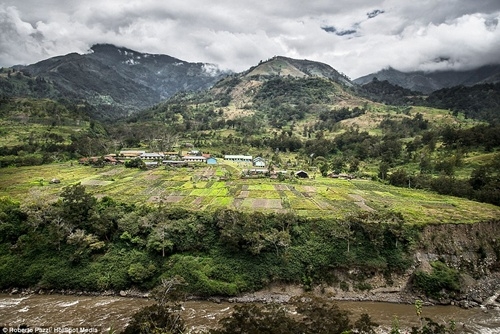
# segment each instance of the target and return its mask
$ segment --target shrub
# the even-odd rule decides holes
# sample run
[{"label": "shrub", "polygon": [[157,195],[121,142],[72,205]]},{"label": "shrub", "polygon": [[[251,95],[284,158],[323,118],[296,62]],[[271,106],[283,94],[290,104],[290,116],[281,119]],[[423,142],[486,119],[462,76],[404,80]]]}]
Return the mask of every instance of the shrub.
[{"label": "shrub", "polygon": [[443,296],[443,292],[456,292],[460,291],[460,283],[459,285],[460,276],[457,270],[448,267],[443,263],[439,261],[431,262],[432,269],[431,273],[426,273],[422,271],[416,271],[413,281],[415,288],[423,292],[428,296],[439,298]]}]

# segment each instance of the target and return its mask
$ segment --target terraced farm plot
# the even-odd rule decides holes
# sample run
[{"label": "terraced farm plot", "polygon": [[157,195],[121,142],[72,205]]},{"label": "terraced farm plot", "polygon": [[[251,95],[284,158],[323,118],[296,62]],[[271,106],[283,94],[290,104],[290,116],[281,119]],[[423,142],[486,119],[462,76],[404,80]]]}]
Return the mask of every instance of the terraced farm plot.
[{"label": "terraced farm plot", "polygon": [[[87,191],[98,197],[109,196],[118,201],[137,204],[148,203],[154,206],[161,200],[173,205],[198,210],[226,207],[236,209],[272,211],[288,211],[313,217],[332,217],[341,218],[358,211],[400,212],[407,222],[416,224],[437,223],[466,223],[491,219],[500,217],[500,208],[496,206],[414,189],[392,187],[379,182],[364,180],[343,180],[319,177],[315,179],[281,182],[265,179],[234,179],[226,181],[207,180],[195,182],[191,179],[193,170],[185,168],[166,170],[162,168],[144,171],[116,166],[106,166],[102,168],[95,168],[67,163],[16,168],[5,168],[0,170],[0,196],[9,196],[22,202],[33,189],[49,200],[57,199],[64,187],[80,182],[87,186]],[[61,184],[49,184],[52,177],[60,180]]]},{"label": "terraced farm plot", "polygon": [[279,193],[280,192],[274,191],[276,190],[268,191],[254,190],[256,191],[249,191],[247,197],[253,198],[272,199],[280,199],[281,197]]},{"label": "terraced farm plot", "polygon": [[193,196],[214,197],[220,197],[227,196],[228,192],[227,189],[223,188],[213,188],[215,189],[209,188],[206,188],[202,189],[195,189],[190,192],[190,195]]},{"label": "terraced farm plot", "polygon": [[275,188],[273,184],[251,184],[253,185],[248,185],[248,190],[253,191],[268,191],[270,192],[275,191]]},{"label": "terraced farm plot", "polygon": [[317,204],[310,200],[304,198],[300,198],[294,197],[296,198],[289,198],[290,202],[290,206],[295,210],[318,210],[320,209]]},{"label": "terraced farm plot", "polygon": [[186,197],[184,196],[177,196],[173,195],[171,196],[165,196],[163,200],[168,203],[177,203],[181,201]]},{"label": "terraced farm plot", "polygon": [[257,210],[262,209],[268,210],[273,209],[283,209],[281,202],[281,199],[266,199],[252,198],[248,198],[244,200],[243,199],[242,207],[247,208],[253,209]]},{"label": "terraced farm plot", "polygon": [[113,183],[112,181],[107,181],[92,179],[88,180],[85,180],[81,182],[82,185],[87,186],[104,186],[109,185]]},{"label": "terraced farm plot", "polygon": [[215,197],[210,204],[212,206],[213,206],[217,208],[224,207],[229,207],[231,206],[234,199],[231,197]]}]

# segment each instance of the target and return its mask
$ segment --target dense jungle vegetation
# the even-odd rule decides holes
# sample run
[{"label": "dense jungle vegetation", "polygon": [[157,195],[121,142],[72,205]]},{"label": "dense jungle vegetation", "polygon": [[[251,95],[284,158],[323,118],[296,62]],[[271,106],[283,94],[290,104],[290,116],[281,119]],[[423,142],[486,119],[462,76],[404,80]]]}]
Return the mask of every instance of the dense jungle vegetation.
[{"label": "dense jungle vegetation", "polygon": [[286,214],[247,213],[224,209],[208,212],[194,212],[177,208],[138,206],[118,203],[107,197],[97,199],[86,192],[83,186],[76,184],[65,188],[58,201],[51,203],[33,196],[21,205],[6,198],[0,200],[0,289],[15,287],[36,287],[45,289],[116,290],[132,288],[150,289],[163,278],[182,277],[186,282],[190,293],[202,296],[220,295],[227,296],[262,288],[271,282],[299,283],[307,290],[321,282],[349,287],[347,283],[338,281],[334,273],[335,268],[359,268],[358,274],[353,274],[357,285],[352,288],[360,290],[371,289],[363,280],[377,273],[383,273],[389,283],[393,274],[402,273],[411,263],[411,249],[419,237],[419,228],[405,224],[400,215],[364,213],[341,220],[315,219]]}]

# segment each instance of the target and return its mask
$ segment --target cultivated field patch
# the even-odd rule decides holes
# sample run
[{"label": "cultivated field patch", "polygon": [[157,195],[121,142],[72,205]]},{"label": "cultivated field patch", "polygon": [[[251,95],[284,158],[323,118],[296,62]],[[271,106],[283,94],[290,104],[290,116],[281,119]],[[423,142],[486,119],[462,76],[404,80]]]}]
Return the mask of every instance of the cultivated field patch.
[{"label": "cultivated field patch", "polygon": [[258,191],[260,190],[253,191],[249,191],[249,193],[248,197],[253,198],[272,199],[278,199],[280,198],[280,194],[276,191],[274,189],[271,191]]},{"label": "cultivated field patch", "polygon": [[282,209],[281,199],[262,199],[252,198],[248,198],[244,200],[243,199],[242,207],[256,209]]},{"label": "cultivated field patch", "polygon": [[186,197],[184,196],[180,196],[170,195],[172,196],[168,196],[164,197],[164,201],[170,203],[177,203],[181,201]]},{"label": "cultivated field patch", "polygon": [[274,185],[270,184],[251,184],[253,185],[248,185],[248,190],[253,191],[274,191],[275,189]]},{"label": "cultivated field patch", "polygon": [[92,180],[85,180],[81,182],[82,185],[87,186],[104,186],[109,185],[113,183],[112,181],[107,181],[91,179]]}]

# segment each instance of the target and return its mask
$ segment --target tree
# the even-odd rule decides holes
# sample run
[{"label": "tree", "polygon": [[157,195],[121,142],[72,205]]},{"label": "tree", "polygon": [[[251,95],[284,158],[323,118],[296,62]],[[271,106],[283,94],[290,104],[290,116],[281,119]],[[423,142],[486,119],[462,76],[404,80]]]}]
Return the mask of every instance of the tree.
[{"label": "tree", "polygon": [[423,309],[423,304],[422,300],[415,300],[415,305],[414,303],[416,314],[420,321],[420,328],[414,326],[410,329],[412,334],[443,334],[454,333],[456,328],[454,321],[450,321],[448,327],[444,324],[438,324],[433,320],[427,317],[422,317]]},{"label": "tree", "polygon": [[174,276],[168,279],[163,278],[158,286],[157,286],[152,290],[151,295],[157,304],[162,305],[166,305],[170,302],[176,303],[180,301],[185,300],[186,296],[185,288],[187,284],[183,278],[179,276]]},{"label": "tree", "polygon": [[140,311],[133,315],[132,319],[123,332],[125,334],[180,334],[185,333],[186,328],[185,323],[181,316],[182,305],[179,302],[185,299],[185,294],[183,288],[186,284],[181,277],[176,276],[170,279],[162,279],[160,284],[154,289],[151,294],[156,303],[150,306],[144,307]]},{"label": "tree", "polygon": [[345,239],[347,243],[347,253],[351,252],[350,251],[350,244],[353,234],[354,236],[354,231],[352,231],[352,227],[353,223],[351,216],[345,220],[338,221],[338,224],[335,230],[333,231],[333,235],[338,238]]},{"label": "tree", "polygon": [[124,164],[126,168],[138,168],[143,170],[146,169],[146,165],[142,159],[138,158],[136,158],[125,162],[125,164]]},{"label": "tree", "polygon": [[48,229],[49,235],[53,242],[57,247],[58,251],[62,250],[61,249],[61,242],[72,232],[73,226],[65,221],[61,216],[57,216],[49,223]]},{"label": "tree", "polygon": [[168,222],[161,222],[155,226],[149,236],[147,243],[147,247],[154,250],[160,251],[161,249],[162,257],[165,257],[166,251],[172,251],[174,244],[168,237]]},{"label": "tree", "polygon": [[27,217],[28,219],[28,225],[30,216],[26,217],[26,215],[20,208],[19,203],[15,202],[8,197],[0,197],[0,242],[4,242],[8,241],[13,243],[17,241],[20,236],[25,233],[28,227],[25,223]]},{"label": "tree", "polygon": [[432,165],[430,155],[428,152],[422,152],[420,156],[419,166],[420,170],[420,173],[425,174],[427,174],[431,172],[432,170]]},{"label": "tree", "polygon": [[97,200],[91,194],[87,193],[85,187],[78,183],[73,185],[65,187],[60,195],[62,199],[62,218],[70,224],[86,229],[90,232],[91,224],[91,217],[93,216]]},{"label": "tree", "polygon": [[338,174],[342,172],[344,169],[346,164],[344,159],[340,156],[335,156],[332,161],[331,166],[332,170],[336,173]]},{"label": "tree", "polygon": [[357,333],[362,334],[375,334],[375,330],[374,327],[378,327],[379,325],[371,320],[371,317],[367,314],[361,314],[360,318],[356,321],[354,327],[357,331]]},{"label": "tree", "polygon": [[291,242],[291,237],[287,230],[282,230],[280,231],[274,228],[273,227],[270,231],[264,234],[264,239],[268,242],[274,247],[276,251],[276,255],[279,256],[279,250],[282,248],[286,248],[290,246]]},{"label": "tree", "polygon": [[322,176],[325,177],[328,175],[329,167],[327,162],[320,164],[319,169]]},{"label": "tree", "polygon": [[275,334],[299,334],[301,331],[296,321],[288,316],[286,309],[280,305],[274,304],[270,304],[259,306],[252,304],[241,305],[235,306],[233,313],[228,317],[224,318],[219,321],[221,328],[212,330],[208,333],[213,334],[231,334],[235,333],[246,334],[258,333]]},{"label": "tree", "polygon": [[389,169],[389,165],[387,162],[383,161],[379,164],[379,166],[378,177],[383,180],[384,180],[388,177],[387,176]]},{"label": "tree", "polygon": [[299,327],[302,327],[302,333],[309,333],[340,334],[350,330],[351,326],[349,316],[349,312],[340,308],[337,304],[311,295],[307,295],[292,300],[296,310],[302,317]]},{"label": "tree", "polygon": [[354,157],[350,159],[349,164],[349,171],[350,173],[354,173],[358,171],[359,170],[360,160]]},{"label": "tree", "polygon": [[141,283],[143,282],[152,276],[156,270],[156,267],[151,263],[145,267],[142,263],[134,263],[129,266],[129,268],[127,271],[128,276],[130,277],[133,282],[137,283]]},{"label": "tree", "polygon": [[79,260],[86,255],[93,251],[99,250],[106,246],[104,242],[99,240],[95,235],[86,233],[83,229],[76,229],[67,236],[67,243],[74,246],[76,248],[73,254],[73,260]]},{"label": "tree", "polygon": [[123,332],[125,334],[184,334],[186,329],[184,321],[180,314],[180,306],[171,307],[166,305],[155,304],[150,306],[145,307],[135,314],[133,315],[132,319]]}]

